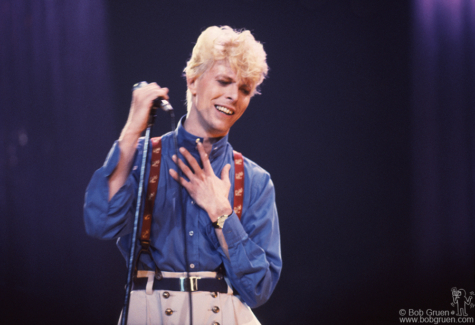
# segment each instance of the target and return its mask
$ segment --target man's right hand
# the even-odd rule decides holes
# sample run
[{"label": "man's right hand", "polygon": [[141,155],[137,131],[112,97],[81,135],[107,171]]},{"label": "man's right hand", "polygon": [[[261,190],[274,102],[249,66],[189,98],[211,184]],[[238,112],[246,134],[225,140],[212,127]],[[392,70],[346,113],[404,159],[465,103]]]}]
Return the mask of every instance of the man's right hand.
[{"label": "man's right hand", "polygon": [[168,88],[160,88],[155,82],[146,85],[133,91],[131,105],[127,122],[122,132],[121,139],[124,134],[134,135],[138,139],[147,126],[147,123],[152,105],[154,100],[159,97],[168,100]]}]

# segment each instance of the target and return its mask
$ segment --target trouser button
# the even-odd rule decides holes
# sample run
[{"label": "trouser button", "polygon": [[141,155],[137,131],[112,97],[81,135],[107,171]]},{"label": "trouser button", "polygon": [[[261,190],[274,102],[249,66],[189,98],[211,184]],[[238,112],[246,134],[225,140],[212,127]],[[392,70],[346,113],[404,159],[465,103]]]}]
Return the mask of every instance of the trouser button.
[{"label": "trouser button", "polygon": [[212,310],[214,313],[218,313],[220,310],[218,306],[214,306],[212,309]]},{"label": "trouser button", "polygon": [[163,292],[162,296],[166,299],[168,299],[170,296],[169,292],[165,292],[167,291]]},{"label": "trouser button", "polygon": [[173,314],[173,310],[169,308],[168,307],[165,311],[165,313],[167,316],[171,316]]}]

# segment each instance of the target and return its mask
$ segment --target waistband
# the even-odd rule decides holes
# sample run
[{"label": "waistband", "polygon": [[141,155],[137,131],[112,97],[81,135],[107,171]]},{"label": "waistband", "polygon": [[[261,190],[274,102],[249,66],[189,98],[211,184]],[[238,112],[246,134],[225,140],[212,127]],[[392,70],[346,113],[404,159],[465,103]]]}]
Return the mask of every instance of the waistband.
[{"label": "waistband", "polygon": [[133,286],[132,290],[146,290],[147,294],[151,294],[153,290],[162,290],[188,292],[201,291],[227,293],[231,294],[234,293],[223,276],[214,272],[190,272],[188,278],[186,272],[169,272],[161,271],[162,277],[163,278],[157,279],[154,271],[138,271],[137,274],[133,281]]}]

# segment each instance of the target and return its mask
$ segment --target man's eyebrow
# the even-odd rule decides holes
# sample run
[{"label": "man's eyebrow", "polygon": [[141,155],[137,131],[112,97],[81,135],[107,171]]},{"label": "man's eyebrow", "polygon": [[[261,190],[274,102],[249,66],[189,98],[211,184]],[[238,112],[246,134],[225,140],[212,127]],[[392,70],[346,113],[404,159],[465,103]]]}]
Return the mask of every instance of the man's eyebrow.
[{"label": "man's eyebrow", "polygon": [[219,74],[216,76],[216,78],[220,78],[234,81],[234,79],[228,75],[224,74]]}]

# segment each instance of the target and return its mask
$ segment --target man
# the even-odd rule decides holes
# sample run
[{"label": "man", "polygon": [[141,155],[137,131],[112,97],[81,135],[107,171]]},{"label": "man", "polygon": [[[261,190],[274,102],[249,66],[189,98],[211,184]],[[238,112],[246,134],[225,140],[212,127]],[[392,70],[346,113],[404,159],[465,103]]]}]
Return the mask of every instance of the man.
[{"label": "man", "polygon": [[[244,195],[240,220],[232,207],[234,200],[235,165],[232,146],[227,141],[230,128],[243,114],[267,73],[266,55],[261,44],[247,31],[237,32],[226,26],[221,28],[214,26],[207,29],[200,35],[185,69],[187,85],[187,115],[181,119],[176,131],[179,153],[177,158],[172,132],[162,137],[160,174],[153,212],[150,242],[150,254],[141,255],[137,278],[145,277],[145,288],[135,285],[131,295],[128,324],[188,324],[191,304],[193,324],[259,324],[249,307],[256,307],[266,302],[276,286],[281,270],[280,237],[273,184],[268,173],[248,159],[244,159]],[[143,149],[143,139],[139,139],[146,126],[152,102],[158,97],[168,99],[168,90],[152,83],[134,91],[129,116],[118,141],[114,145],[103,167],[96,171],[87,189],[84,214],[86,230],[90,235],[104,239],[118,239],[119,248],[127,260],[131,241],[141,158]],[[189,275],[196,281],[198,291],[182,286],[179,290],[166,284]],[[217,284],[223,265],[225,274],[225,291],[217,292],[213,288]],[[192,297],[190,305],[186,290],[191,292]]]}]

